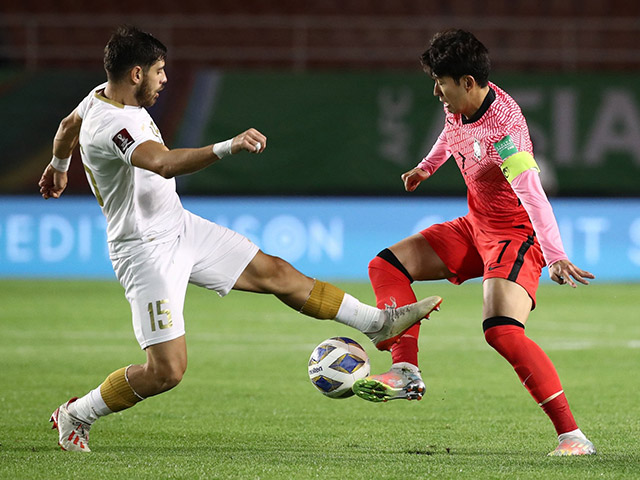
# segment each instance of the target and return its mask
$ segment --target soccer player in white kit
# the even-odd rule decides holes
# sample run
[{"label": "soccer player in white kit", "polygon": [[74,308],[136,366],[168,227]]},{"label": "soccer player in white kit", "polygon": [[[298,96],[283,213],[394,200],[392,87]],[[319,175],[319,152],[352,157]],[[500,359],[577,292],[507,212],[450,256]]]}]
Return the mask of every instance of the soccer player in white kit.
[{"label": "soccer player in white kit", "polygon": [[333,285],[306,276],[282,259],[265,254],[244,236],[188,212],[182,206],[175,187],[175,176],[198,171],[226,156],[243,151],[259,154],[266,148],[267,138],[258,130],[251,128],[229,140],[200,148],[168,149],[164,144],[160,132],[144,107],[153,106],[167,81],[165,70],[166,47],[151,35],[134,27],[118,27],[105,48],[104,63],[108,81],[92,90],[60,124],[54,140],[52,161],[46,168],[38,185],[44,199],[60,197],[67,184],[67,171],[73,150],[79,146],[87,178],[107,221],[107,237],[111,261],[131,307],[135,335],[147,358],[144,365],[129,365],[109,374],[102,384],[80,398],[75,397],[59,406],[51,416],[62,449],[88,452],[89,427],[100,417],[129,408],[144,399],[171,389],[181,381],[187,362],[183,308],[187,284],[192,283],[225,295],[232,289],[276,295],[282,302],[306,315],[321,319],[333,319],[365,333],[379,349],[388,349],[410,327],[438,308],[442,298],[434,296],[404,307],[380,309],[363,304]]}]

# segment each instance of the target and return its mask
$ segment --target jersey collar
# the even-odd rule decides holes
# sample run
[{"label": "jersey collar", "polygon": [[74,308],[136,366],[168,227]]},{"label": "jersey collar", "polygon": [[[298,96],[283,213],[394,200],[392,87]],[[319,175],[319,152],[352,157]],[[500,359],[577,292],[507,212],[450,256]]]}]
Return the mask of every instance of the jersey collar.
[{"label": "jersey collar", "polygon": [[104,96],[104,89],[100,89],[100,90],[94,92],[94,96],[99,100],[119,108],[125,109],[125,105],[110,99]]},{"label": "jersey collar", "polygon": [[496,94],[494,90],[490,87],[488,92],[482,104],[478,110],[468,119],[464,117],[464,115],[461,116],[462,124],[470,124],[475,122],[479,120],[489,108],[490,106],[496,98]]}]

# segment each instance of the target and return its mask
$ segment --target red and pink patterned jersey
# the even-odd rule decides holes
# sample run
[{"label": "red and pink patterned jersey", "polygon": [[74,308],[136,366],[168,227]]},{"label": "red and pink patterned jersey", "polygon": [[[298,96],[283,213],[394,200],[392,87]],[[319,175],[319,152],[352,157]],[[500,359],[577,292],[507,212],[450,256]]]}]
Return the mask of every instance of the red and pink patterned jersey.
[{"label": "red and pink patterned jersey", "polygon": [[518,151],[525,151],[533,154],[531,141],[526,121],[517,103],[505,92],[494,84],[488,83],[491,89],[483,104],[472,118],[466,119],[460,114],[446,113],[444,134],[448,148],[455,159],[462,174],[468,189],[468,204],[474,220],[486,221],[497,226],[513,225],[528,221],[528,215],[501,170],[502,159],[493,145],[509,135]]},{"label": "red and pink patterned jersey", "polygon": [[507,137],[507,143],[518,152],[527,152],[533,155],[532,144],[525,118],[516,102],[505,92],[489,81],[490,90],[482,105],[472,118],[467,119],[460,114],[451,114],[446,109],[445,126],[432,150],[417,166],[432,175],[451,155],[455,158],[467,186],[470,219],[480,225],[501,228],[526,224],[531,221],[539,238],[545,258],[549,265],[560,259],[566,258],[556,221],[547,198],[542,189],[537,172],[523,172],[510,185],[501,170],[503,160],[494,145]]}]

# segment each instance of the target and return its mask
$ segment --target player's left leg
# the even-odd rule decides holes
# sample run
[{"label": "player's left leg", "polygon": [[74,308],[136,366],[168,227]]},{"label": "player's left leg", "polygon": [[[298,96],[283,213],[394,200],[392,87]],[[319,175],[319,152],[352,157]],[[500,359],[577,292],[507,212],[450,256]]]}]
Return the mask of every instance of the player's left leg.
[{"label": "player's left leg", "polygon": [[187,231],[187,240],[193,244],[191,251],[195,252],[195,262],[188,282],[216,291],[222,297],[232,289],[258,293],[268,293],[274,295],[288,306],[306,315],[319,319],[333,319],[357,329],[367,335],[379,349],[387,349],[412,325],[429,315],[441,302],[440,297],[430,297],[407,306],[382,310],[362,303],[336,286],[305,276],[283,259],[266,254],[241,234],[188,213],[186,218],[190,227]]},{"label": "player's left leg", "polygon": [[385,350],[390,348],[407,329],[429,315],[432,311],[437,309],[442,299],[436,296],[426,298],[420,301],[401,307],[390,306],[383,310],[364,304],[334,285],[311,278],[301,273],[283,259],[258,251],[237,280],[233,288],[237,290],[273,294],[288,306],[306,315],[319,319],[332,319],[357,329],[368,336],[378,349]]},{"label": "player's left leg", "polygon": [[532,304],[532,299],[523,287],[512,281],[501,278],[489,278],[484,281],[483,288],[484,292],[483,313],[485,318],[483,325],[486,341],[511,364],[523,385],[551,420],[559,436],[559,446],[550,455],[579,455],[596,453],[593,445],[578,428],[568,404],[559,377],[551,360],[539,346],[525,335],[525,326]]}]

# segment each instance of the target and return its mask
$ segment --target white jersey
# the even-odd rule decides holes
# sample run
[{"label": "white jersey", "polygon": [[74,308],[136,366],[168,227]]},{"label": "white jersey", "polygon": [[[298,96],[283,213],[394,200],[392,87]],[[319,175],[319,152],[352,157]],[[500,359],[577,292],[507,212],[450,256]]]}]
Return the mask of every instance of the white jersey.
[{"label": "white jersey", "polygon": [[159,241],[178,234],[184,219],[184,210],[177,194],[175,180],[165,178],[153,172],[133,166],[131,162],[132,153],[141,144],[149,140],[164,143],[157,127],[144,107],[121,105],[102,96],[106,83],[93,89],[79,105],[76,110],[82,121],[79,140],[82,159],[88,180],[107,220],[107,237],[112,257],[117,257],[118,253],[145,242]]},{"label": "white jersey", "polygon": [[185,325],[183,312],[186,289],[189,282],[215,291],[223,297],[235,286],[237,280],[259,251],[258,247],[242,235],[184,210],[177,194],[175,181],[132,165],[131,156],[139,145],[148,141],[163,143],[161,135],[145,108],[119,104],[104,97],[103,92],[106,83],[95,88],[77,107],[76,112],[82,119],[80,134],[80,149],[88,180],[107,220],[107,237],[110,255],[116,276],[124,288],[132,310],[134,331],[141,348],[172,340],[185,334]]}]

